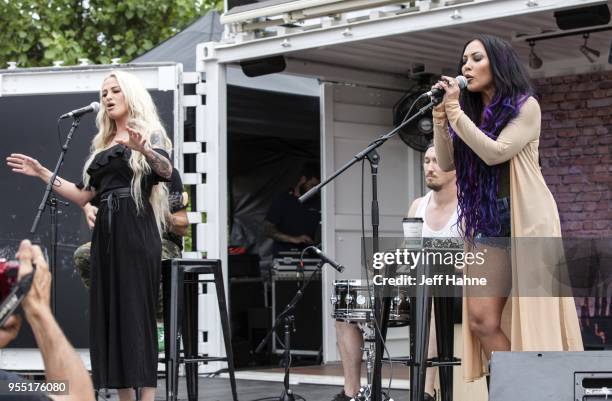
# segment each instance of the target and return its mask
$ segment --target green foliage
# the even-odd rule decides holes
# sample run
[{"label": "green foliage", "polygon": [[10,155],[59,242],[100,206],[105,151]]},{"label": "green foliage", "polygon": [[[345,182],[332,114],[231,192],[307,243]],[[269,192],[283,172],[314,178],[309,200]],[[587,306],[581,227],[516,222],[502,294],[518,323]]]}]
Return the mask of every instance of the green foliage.
[{"label": "green foliage", "polygon": [[18,67],[51,66],[54,60],[63,60],[65,65],[78,64],[78,58],[87,58],[93,63],[110,63],[112,58],[120,58],[122,62],[126,62],[144,53],[159,43],[170,37],[207,12],[212,9],[222,10],[223,0],[129,0],[125,1],[109,0],[0,0],[0,68],[5,68],[8,61],[19,61]]},{"label": "green foliage", "polygon": [[[188,230],[183,239],[184,251],[194,251],[193,242],[193,225],[190,225]],[[192,201],[192,197],[189,195],[187,207],[186,211],[192,211],[193,209]],[[183,191],[189,194],[191,193],[190,188],[187,184],[183,186]]]}]

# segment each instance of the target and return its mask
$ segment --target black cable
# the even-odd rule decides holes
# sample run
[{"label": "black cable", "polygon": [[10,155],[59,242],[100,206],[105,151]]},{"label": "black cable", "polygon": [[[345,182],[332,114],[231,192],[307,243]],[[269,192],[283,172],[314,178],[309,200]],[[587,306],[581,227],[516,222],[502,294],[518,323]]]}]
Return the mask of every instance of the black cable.
[{"label": "black cable", "polygon": [[58,118],[56,125],[57,131],[57,135],[58,143],[60,150],[62,147],[61,138],[60,129],[60,125],[61,119]]},{"label": "black cable", "polygon": [[[367,255],[365,249],[365,220],[364,197],[365,190],[364,186],[365,174],[364,170],[365,160],[362,160],[361,177],[361,215],[362,237],[362,254],[365,266],[366,284],[369,299],[372,300],[369,276],[369,269]],[[381,331],[376,318],[373,318],[376,338],[376,332],[380,336],[383,348],[389,358],[390,372],[389,382],[387,391],[390,398],[393,375],[393,362],[389,352],[386,346],[386,342],[382,335]],[[412,111],[415,106],[420,100],[426,96],[426,93],[422,94],[414,100],[400,125],[404,123],[409,118]],[[380,138],[370,143],[372,144],[380,140]],[[382,380],[382,373],[381,378]]]},{"label": "black cable", "polygon": [[[361,171],[361,215],[362,237],[362,254],[365,266],[366,286],[368,293],[368,299],[372,300],[369,276],[369,268],[367,256],[365,249],[365,214],[364,203],[365,183],[364,185],[365,177],[364,167],[365,165],[365,160],[362,160]],[[391,393],[391,386],[393,378],[393,362],[386,346],[386,341],[383,337],[376,318],[375,313],[374,315],[373,321],[375,330],[378,334],[380,336],[384,351],[386,352],[390,365],[390,377],[388,387],[389,398]],[[371,308],[375,308],[373,304]],[[381,381],[382,379],[382,373],[381,375]],[[376,339],[376,332],[375,337]]]},{"label": "black cable", "polygon": [[[249,401],[278,401],[280,397],[264,397],[266,398],[262,398],[251,400]],[[306,401],[306,400],[304,397],[294,393],[293,395],[295,399],[295,400],[299,400]]]},{"label": "black cable", "polygon": [[[364,170],[365,162],[362,158],[361,171],[361,217],[362,239],[362,254],[365,266],[366,284],[369,299],[372,300],[372,291],[369,278],[369,267],[367,259],[367,255],[365,249],[365,218],[364,199],[365,189],[364,185],[365,175]],[[374,324],[375,330],[378,334],[380,336],[384,351],[389,359],[390,369],[390,374],[387,392],[388,392],[387,396],[391,397],[391,389],[393,377],[393,362],[391,358],[389,350],[386,346],[386,342],[382,335],[381,330],[374,315]],[[407,120],[414,107],[426,94],[422,94],[413,102],[402,122],[403,123]],[[300,257],[300,263],[302,263],[305,252],[310,249],[314,248],[314,246],[308,246],[302,250]],[[272,401],[279,399],[275,397],[268,397],[252,400],[250,401]],[[304,398],[294,393],[294,398],[306,401]],[[371,144],[377,142],[378,139],[370,143]],[[290,363],[291,361],[291,353],[290,356]]]},{"label": "black cable", "polygon": [[280,346],[284,349],[285,347],[284,343],[280,338],[278,334],[277,332],[276,334],[276,329],[274,335]]},{"label": "black cable", "polygon": [[229,368],[222,368],[212,372],[200,374],[198,376],[206,377],[208,378],[212,378],[221,374],[229,371]]},{"label": "black cable", "polygon": [[412,110],[419,100],[426,96],[426,93],[423,93],[418,97],[413,102],[405,116],[400,124],[405,122],[409,117]]},{"label": "black cable", "polygon": [[[305,248],[301,251],[300,258],[299,262],[302,269],[302,275],[303,273],[303,263],[304,255],[307,250],[316,248],[316,247],[312,245]],[[283,349],[285,347],[284,343],[281,339],[279,335],[275,329],[274,336]],[[291,362],[292,358],[290,353],[290,361],[289,365],[291,365]]]},{"label": "black cable", "polygon": [[[300,266],[303,266],[303,261],[305,253],[310,249],[312,249],[316,247],[311,245],[305,248],[301,251],[299,263],[300,263]],[[251,400],[249,401],[278,401],[280,397],[264,397],[266,398],[262,398]],[[299,395],[295,393],[293,393],[294,398],[295,400],[299,400],[306,401],[304,397]],[[289,353],[289,359],[288,366],[285,367],[286,370],[290,365],[291,367],[292,360],[292,356],[290,352]],[[278,334],[275,333],[275,334],[278,338]],[[317,272],[316,271],[312,273],[314,274],[313,275]],[[284,346],[283,344],[283,348],[287,348]],[[281,342],[280,340],[279,338],[279,342]]]},{"label": "black cable", "polygon": [[[414,100],[404,118],[400,124],[398,124],[398,126],[402,124],[409,118],[410,114],[415,106],[420,100],[426,96],[425,92],[418,97]],[[378,138],[368,144],[371,145],[377,143],[381,141],[381,138]]]}]

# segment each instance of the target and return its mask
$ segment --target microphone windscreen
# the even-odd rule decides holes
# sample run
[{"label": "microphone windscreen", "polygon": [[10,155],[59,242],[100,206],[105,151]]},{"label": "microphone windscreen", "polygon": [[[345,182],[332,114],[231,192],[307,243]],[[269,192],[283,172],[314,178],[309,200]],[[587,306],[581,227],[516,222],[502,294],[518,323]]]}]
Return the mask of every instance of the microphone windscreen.
[{"label": "microphone windscreen", "polygon": [[463,89],[467,87],[468,83],[467,79],[464,76],[460,75],[456,77],[456,78],[458,82],[460,89]]}]

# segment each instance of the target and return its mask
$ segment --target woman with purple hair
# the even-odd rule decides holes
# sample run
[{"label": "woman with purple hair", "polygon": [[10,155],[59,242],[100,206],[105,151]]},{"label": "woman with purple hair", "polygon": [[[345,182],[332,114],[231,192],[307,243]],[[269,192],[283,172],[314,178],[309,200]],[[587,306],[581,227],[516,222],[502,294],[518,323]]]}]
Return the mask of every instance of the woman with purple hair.
[{"label": "woman with purple hair", "polygon": [[[460,92],[457,80],[444,75],[434,86],[445,90],[444,100],[433,110],[435,148],[440,167],[445,171],[456,170],[459,220],[467,249],[481,251],[486,248],[486,265],[481,267],[478,276],[487,278],[488,293],[483,296],[465,296],[463,304],[464,379],[471,381],[488,374],[488,361],[493,351],[541,351],[582,350],[582,343],[573,297],[522,297],[513,286],[513,295],[509,298],[510,287],[520,279],[518,271],[545,269],[551,263],[545,250],[520,252],[516,239],[523,237],[561,238],[561,229],[556,203],[544,180],[539,167],[538,149],[541,119],[540,108],[526,71],[510,44],[495,36],[479,35],[464,46],[458,71],[468,80],[467,90]],[[478,269],[473,265],[467,267],[467,274]]]}]

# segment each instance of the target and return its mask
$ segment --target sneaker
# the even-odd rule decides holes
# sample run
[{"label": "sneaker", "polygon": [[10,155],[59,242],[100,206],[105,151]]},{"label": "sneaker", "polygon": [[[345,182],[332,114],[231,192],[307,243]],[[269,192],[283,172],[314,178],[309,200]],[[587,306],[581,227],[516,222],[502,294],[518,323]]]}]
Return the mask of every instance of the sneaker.
[{"label": "sneaker", "polygon": [[423,401],[435,401],[435,394],[434,392],[434,396],[430,395],[429,393],[425,392],[424,394]]},{"label": "sneaker", "polygon": [[335,395],[332,399],[332,401],[351,401],[353,397],[350,397],[345,394],[344,390],[341,391],[341,392]]}]

